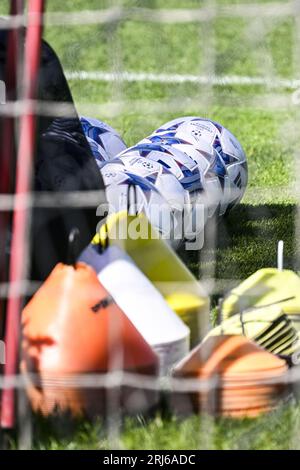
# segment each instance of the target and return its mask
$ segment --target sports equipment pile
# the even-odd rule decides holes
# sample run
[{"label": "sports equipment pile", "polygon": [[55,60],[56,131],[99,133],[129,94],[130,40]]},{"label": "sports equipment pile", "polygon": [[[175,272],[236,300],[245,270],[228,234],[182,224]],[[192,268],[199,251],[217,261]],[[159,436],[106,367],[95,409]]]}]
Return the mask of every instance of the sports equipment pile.
[{"label": "sports equipment pile", "polygon": [[[190,423],[199,423],[205,434],[226,448],[228,436],[247,429],[256,434],[256,423],[268,423],[291,407],[296,417],[300,354],[298,249],[299,215],[298,193],[292,182],[298,171],[295,132],[299,101],[299,43],[300,11],[295,2],[203,2],[176,2],[171,6],[159,1],[140,6],[135,2],[66,2],[63,6],[42,0],[20,0],[12,0],[1,7],[0,28],[0,94],[5,80],[8,103],[1,102],[0,129],[0,278],[0,442],[3,430],[17,429],[17,446],[31,448],[32,411],[48,416],[107,418],[108,445],[124,446],[121,415],[133,415],[151,429],[158,421],[140,417],[161,411],[164,434],[181,445],[181,433],[168,432],[178,420],[165,420],[163,416],[200,414],[202,419],[183,420],[190,440]],[[280,261],[277,268],[272,268],[276,242],[283,237],[287,247],[287,270]],[[210,417],[252,418],[276,409],[276,413],[245,425],[226,419],[221,438],[217,437],[224,421]],[[238,205],[247,189],[248,169],[245,153],[237,138],[218,121],[232,129],[247,151],[251,179],[243,205]],[[122,136],[111,126],[87,115],[98,116],[122,130]],[[65,29],[67,34],[58,34],[58,26]],[[79,119],[72,95],[82,115]],[[286,432],[283,418],[281,437]],[[42,39],[44,20],[46,42]],[[23,399],[24,388],[30,403]],[[62,59],[62,66],[52,47]]]},{"label": "sports equipment pile", "polygon": [[[231,417],[252,417],[273,409],[289,394],[285,384],[288,367],[286,359],[299,350],[298,332],[291,315],[299,282],[298,276],[290,271],[266,270],[253,276],[228,295],[222,306],[222,323],[205,336],[208,324],[209,300],[204,290],[172,249],[176,243],[151,214],[150,207],[161,210],[156,197],[168,202],[169,212],[175,218],[177,212],[189,210],[191,215],[198,200],[204,207],[205,219],[222,214],[239,202],[245,190],[247,179],[247,166],[244,152],[235,137],[218,123],[194,117],[176,119],[162,126],[136,145],[113,154],[125,144],[114,129],[94,119],[80,118],[106,186],[107,199],[112,206],[91,243],[67,265],[58,264],[23,311],[23,339],[21,369],[27,378],[28,396],[34,409],[46,415],[65,412],[89,416],[105,414],[110,392],[100,386],[96,390],[88,386],[80,388],[81,379],[91,374],[105,375],[112,372],[140,374],[151,378],[172,377],[176,380],[194,379],[199,385],[215,378],[214,393],[198,390],[183,393],[170,389],[170,406],[174,413],[208,412]],[[158,393],[139,387],[139,401],[134,400],[135,387],[121,386],[118,404],[122,413],[146,412],[158,405]],[[79,232],[75,229],[69,236],[72,255]],[[290,277],[288,293],[279,291],[286,277]],[[49,297],[51,301],[42,316],[38,313]],[[131,213],[131,189],[134,194],[135,212]],[[32,373],[38,376],[38,385],[31,378]],[[132,232],[132,226],[139,227],[138,232]],[[195,347],[189,354],[190,345]],[[196,228],[203,232],[204,226]],[[284,354],[285,359],[276,356]]]},{"label": "sports equipment pile", "polygon": [[[237,139],[219,123],[198,117],[184,117],[173,120],[159,127],[149,136],[128,149],[123,149],[124,143],[116,131],[102,122],[89,118],[82,118],[81,122],[103,177],[106,188],[107,199],[110,205],[110,212],[118,212],[130,206],[128,187],[134,185],[136,189],[136,198],[135,203],[137,212],[144,212],[157,230],[177,248],[182,240],[194,238],[203,231],[207,219],[224,214],[241,200],[247,186],[247,165],[245,153]],[[196,216],[201,207],[203,217]],[[96,150],[99,145],[100,151]]]}]

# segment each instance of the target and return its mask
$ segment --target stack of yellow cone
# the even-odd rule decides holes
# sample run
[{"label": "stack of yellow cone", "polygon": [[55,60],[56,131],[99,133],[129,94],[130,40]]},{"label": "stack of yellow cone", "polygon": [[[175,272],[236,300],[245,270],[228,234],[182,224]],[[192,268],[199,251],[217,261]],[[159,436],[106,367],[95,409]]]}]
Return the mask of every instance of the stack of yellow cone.
[{"label": "stack of yellow cone", "polygon": [[232,335],[243,335],[250,339],[268,351],[274,354],[283,356],[290,359],[293,355],[299,351],[299,341],[300,333],[298,323],[294,320],[298,319],[295,314],[286,315],[278,305],[270,305],[263,308],[254,308],[234,315],[224,321],[218,326],[212,329],[207,335],[207,337],[218,336],[221,334]]},{"label": "stack of yellow cone", "polygon": [[266,351],[243,336],[227,335],[222,336],[210,337],[199,346],[194,349],[185,359],[178,364],[174,371],[174,378],[196,379],[196,383],[211,383],[212,387],[204,390],[196,388],[187,395],[177,394],[174,403],[178,411],[187,410],[186,401],[190,402],[190,410],[198,412],[213,412],[219,415],[235,417],[256,416],[263,412],[273,410],[286,391],[285,378],[287,367],[285,361]]},{"label": "stack of yellow cone", "polygon": [[222,305],[222,315],[224,319],[228,318],[243,311],[256,307],[264,307],[270,305],[278,305],[284,313],[292,315],[299,315],[300,311],[300,278],[297,274],[290,270],[279,270],[275,268],[265,268],[257,271],[229,292]]},{"label": "stack of yellow cone", "polygon": [[256,272],[229,292],[222,304],[222,317],[224,321],[218,326],[209,332],[207,336],[217,336],[221,334],[243,334],[273,354],[281,355],[293,362],[293,356],[298,356],[300,347],[300,278],[294,271],[271,268],[264,268]]}]

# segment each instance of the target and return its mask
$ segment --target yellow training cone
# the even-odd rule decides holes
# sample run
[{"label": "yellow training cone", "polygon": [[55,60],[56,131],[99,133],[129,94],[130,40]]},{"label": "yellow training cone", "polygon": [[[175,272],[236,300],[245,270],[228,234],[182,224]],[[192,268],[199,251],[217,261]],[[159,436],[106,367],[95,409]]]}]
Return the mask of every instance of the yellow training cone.
[{"label": "yellow training cone", "polygon": [[205,338],[216,337],[223,334],[230,335],[242,335],[254,341],[259,345],[268,351],[274,354],[286,356],[291,356],[300,349],[300,336],[299,323],[295,315],[288,315],[281,311],[281,307],[277,304],[266,307],[249,309],[248,311],[238,313],[225,320],[218,326],[212,329]]},{"label": "yellow training cone", "polygon": [[222,305],[222,313],[224,319],[252,307],[259,307],[278,304],[283,312],[289,314],[300,313],[300,279],[297,274],[290,270],[279,270],[275,268],[265,268],[259,270],[229,292]]},{"label": "yellow training cone", "polygon": [[123,249],[133,260],[139,268],[161,293],[171,308],[178,314],[191,330],[191,340],[193,345],[203,336],[207,330],[209,314],[209,299],[200,284],[165,240],[161,239],[144,214],[128,215],[127,210],[107,216],[106,224],[102,226],[99,233],[94,238],[92,243],[96,244],[100,243],[105,244],[108,236],[111,245],[116,245]]}]

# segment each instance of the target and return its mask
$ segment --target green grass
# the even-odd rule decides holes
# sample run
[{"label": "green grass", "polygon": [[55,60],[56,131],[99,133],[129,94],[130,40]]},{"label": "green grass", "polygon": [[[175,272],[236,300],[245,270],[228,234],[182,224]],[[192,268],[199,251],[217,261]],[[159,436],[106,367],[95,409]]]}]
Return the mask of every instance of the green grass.
[{"label": "green grass", "polygon": [[[285,242],[285,266],[299,271],[298,235],[295,219],[298,201],[292,190],[296,180],[294,167],[299,131],[299,111],[292,101],[292,92],[286,89],[274,90],[258,86],[244,86],[210,87],[191,84],[163,85],[149,82],[137,83],[109,83],[71,80],[70,85],[79,112],[83,112],[86,104],[93,103],[93,116],[105,120],[119,130],[128,145],[132,145],[166,120],[183,115],[193,114],[213,118],[227,127],[238,137],[245,149],[249,164],[249,182],[248,191],[241,205],[219,224],[217,250],[203,247],[203,263],[199,267],[199,256],[196,252],[180,253],[195,275],[214,272],[217,279],[214,300],[231,286],[261,267],[276,265],[276,242],[282,238]],[[217,18],[209,24],[189,24],[163,25],[133,21],[124,21],[114,25],[47,27],[44,35],[59,55],[65,70],[139,71],[159,73],[204,74],[210,70],[206,55],[210,43],[215,46],[215,73],[222,75],[274,76],[280,78],[291,78],[300,74],[293,60],[294,19],[279,18],[273,23],[268,19]],[[122,425],[119,445],[123,448],[176,449],[214,448],[219,449],[278,449],[297,448],[300,442],[298,429],[299,408],[295,404],[283,406],[276,412],[257,419],[236,421],[194,417],[179,421],[172,417],[140,419],[127,419]],[[37,419],[34,437],[34,448],[107,448],[111,446],[103,425],[84,422],[75,423],[71,428]],[[198,0],[126,0],[113,2],[106,0],[48,0],[48,11],[69,11],[86,9],[105,8],[112,5],[137,6],[152,8],[196,8],[206,3]],[[237,0],[217,0],[216,4],[241,3]],[[266,28],[266,36],[256,32]],[[119,105],[117,113],[112,103]]]},{"label": "green grass", "polygon": [[[155,450],[159,449],[174,450],[187,449],[191,450],[202,449],[233,450],[237,449],[250,450],[258,449],[263,450],[299,449],[299,439],[297,440],[300,430],[300,408],[294,404],[288,404],[282,406],[279,410],[255,419],[232,420],[223,418],[215,419],[207,415],[201,417],[191,416],[183,420],[171,416],[162,418],[159,414],[152,419],[138,418],[126,418],[120,427],[120,439],[117,446],[122,449],[140,449]],[[81,449],[106,449],[115,448],[108,437],[105,426],[99,421],[92,423],[84,421],[79,421],[70,428],[53,422],[50,424],[41,419],[36,422],[34,448],[55,450],[64,449],[70,450]]]}]

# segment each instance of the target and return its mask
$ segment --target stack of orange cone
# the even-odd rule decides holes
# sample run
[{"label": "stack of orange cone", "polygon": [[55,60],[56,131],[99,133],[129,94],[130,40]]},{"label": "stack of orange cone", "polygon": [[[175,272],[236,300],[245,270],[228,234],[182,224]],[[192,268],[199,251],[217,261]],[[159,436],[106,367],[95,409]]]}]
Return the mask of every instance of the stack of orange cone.
[{"label": "stack of orange cone", "polygon": [[[97,413],[105,413],[109,393],[104,388],[84,387],[78,381],[78,377],[83,378],[90,374],[104,374],[110,371],[122,371],[154,377],[158,371],[158,358],[130,321],[99,282],[93,269],[81,262],[75,266],[58,264],[48,278],[25,308],[22,317],[22,326],[23,334],[21,368],[27,379],[27,390],[33,409],[42,412],[45,416],[56,411],[70,412],[74,415],[82,414],[93,415]],[[141,390],[122,388],[120,393],[120,406],[127,411],[140,411],[155,405],[158,394]],[[34,375],[38,377],[38,384],[33,379]]]},{"label": "stack of orange cone", "polygon": [[263,412],[273,410],[286,391],[285,380],[285,375],[287,368],[285,361],[266,351],[243,336],[227,335],[209,338],[196,348],[183,360],[177,366],[174,371],[174,378],[190,378],[205,381],[217,384],[209,390],[195,391],[188,394],[175,394],[174,405],[179,412],[186,411],[206,411],[225,416],[238,417],[256,416]]}]

